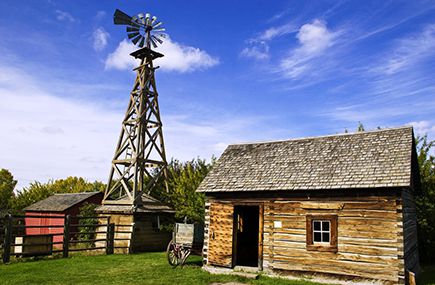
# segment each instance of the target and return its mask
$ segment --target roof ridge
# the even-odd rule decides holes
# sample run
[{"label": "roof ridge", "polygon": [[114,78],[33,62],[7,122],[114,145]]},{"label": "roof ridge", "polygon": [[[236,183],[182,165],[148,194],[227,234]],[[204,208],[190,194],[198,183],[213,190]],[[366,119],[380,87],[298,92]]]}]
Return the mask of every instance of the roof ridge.
[{"label": "roof ridge", "polygon": [[52,195],[70,195],[85,194],[100,193],[100,191],[93,191],[91,192],[85,192],[69,193],[55,193]]},{"label": "roof ridge", "polygon": [[227,145],[229,146],[250,145],[259,144],[272,143],[276,143],[294,141],[310,140],[315,139],[326,138],[335,137],[348,136],[363,135],[369,133],[385,132],[390,131],[404,129],[413,129],[413,126],[402,126],[398,127],[395,127],[366,131],[347,133],[335,134],[316,136],[312,136],[296,138],[287,139],[275,140],[268,141],[246,142],[234,143]]}]

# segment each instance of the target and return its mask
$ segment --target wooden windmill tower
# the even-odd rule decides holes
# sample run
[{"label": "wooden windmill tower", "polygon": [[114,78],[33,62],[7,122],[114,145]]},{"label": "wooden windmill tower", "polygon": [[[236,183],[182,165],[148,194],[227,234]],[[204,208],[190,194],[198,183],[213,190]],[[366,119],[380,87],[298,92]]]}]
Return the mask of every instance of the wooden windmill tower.
[{"label": "wooden windmill tower", "polygon": [[102,204],[96,211],[104,217],[110,217],[110,222],[115,224],[115,248],[122,249],[121,252],[128,252],[154,250],[164,250],[171,237],[170,233],[158,231],[162,219],[173,217],[174,210],[148,195],[159,179],[164,179],[167,191],[167,165],[158,99],[154,73],[158,67],[154,67],[153,61],[164,55],[150,49],[158,45],[164,37],[162,25],[155,16],[140,14],[132,17],[116,9],[114,16],[114,23],[118,25],[126,25],[128,38],[140,48],[129,55],[140,60],[140,64],[134,69],[136,76],[129,98],[129,103],[122,124],[122,128],[111,165],[111,169]]},{"label": "wooden windmill tower", "polygon": [[122,123],[122,128],[112,163],[108,182],[104,197],[103,204],[129,204],[136,207],[141,204],[141,194],[148,194],[157,181],[162,178],[166,181],[167,173],[167,165],[159,107],[154,73],[156,69],[153,64],[153,60],[163,56],[162,54],[151,50],[151,44],[155,49],[165,36],[162,32],[165,30],[155,16],[139,14],[137,16],[131,17],[117,9],[114,15],[114,23],[118,25],[126,25],[129,39],[140,48],[130,55],[140,60],[140,65],[134,69],[136,73],[136,78],[130,95],[130,99],[126,113]]}]

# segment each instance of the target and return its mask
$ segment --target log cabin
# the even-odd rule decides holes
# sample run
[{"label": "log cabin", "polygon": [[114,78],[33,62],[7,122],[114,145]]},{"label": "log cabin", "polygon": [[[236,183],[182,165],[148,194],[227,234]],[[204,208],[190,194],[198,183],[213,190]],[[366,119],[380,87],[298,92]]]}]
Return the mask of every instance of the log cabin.
[{"label": "log cabin", "polygon": [[196,191],[206,194],[206,209],[203,260],[205,267],[252,267],[256,270],[271,274],[312,277],[350,282],[367,282],[385,284],[402,284],[414,281],[407,278],[419,272],[419,263],[414,195],[419,189],[420,181],[414,136],[412,126],[381,130],[270,142],[229,145]]}]

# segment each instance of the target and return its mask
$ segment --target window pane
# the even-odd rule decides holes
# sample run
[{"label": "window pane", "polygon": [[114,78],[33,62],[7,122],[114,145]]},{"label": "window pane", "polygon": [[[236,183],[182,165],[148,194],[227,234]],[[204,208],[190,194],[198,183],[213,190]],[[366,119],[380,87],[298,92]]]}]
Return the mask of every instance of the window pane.
[{"label": "window pane", "polygon": [[325,242],[329,242],[329,232],[323,232],[322,235],[322,241]]},{"label": "window pane", "polygon": [[321,222],[319,221],[313,221],[313,226],[315,231],[320,231],[321,229]]},{"label": "window pane", "polygon": [[329,221],[326,221],[322,222],[322,230],[325,231],[329,231],[329,227],[330,223]]},{"label": "window pane", "polygon": [[313,241],[315,242],[319,242],[323,241],[321,239],[321,233],[319,232],[314,232],[314,236]]}]

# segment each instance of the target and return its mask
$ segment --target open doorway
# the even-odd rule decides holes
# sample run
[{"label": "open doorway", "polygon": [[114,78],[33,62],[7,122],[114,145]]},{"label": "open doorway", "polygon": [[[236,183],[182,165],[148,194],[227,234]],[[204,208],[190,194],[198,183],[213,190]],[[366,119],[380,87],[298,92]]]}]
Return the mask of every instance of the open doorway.
[{"label": "open doorway", "polygon": [[259,206],[243,206],[235,206],[234,211],[234,225],[233,246],[234,258],[235,260],[234,265],[256,267],[258,266],[258,254],[259,250],[258,246],[259,232]]}]

